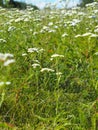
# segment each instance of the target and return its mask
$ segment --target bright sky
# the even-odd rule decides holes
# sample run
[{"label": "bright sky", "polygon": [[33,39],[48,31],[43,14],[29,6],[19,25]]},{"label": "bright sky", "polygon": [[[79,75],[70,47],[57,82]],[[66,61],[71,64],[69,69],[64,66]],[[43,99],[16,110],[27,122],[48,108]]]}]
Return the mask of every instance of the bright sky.
[{"label": "bright sky", "polygon": [[[37,7],[42,8],[48,3],[53,3],[51,4],[59,3],[59,5],[57,6],[61,7],[59,6],[63,5],[58,2],[61,0],[17,0],[15,1],[20,1],[28,3],[32,3],[34,5],[39,6]],[[70,8],[71,6],[75,6],[78,2],[79,4],[79,0],[70,0],[69,4]],[[69,0],[67,0],[67,1],[68,1]]]}]

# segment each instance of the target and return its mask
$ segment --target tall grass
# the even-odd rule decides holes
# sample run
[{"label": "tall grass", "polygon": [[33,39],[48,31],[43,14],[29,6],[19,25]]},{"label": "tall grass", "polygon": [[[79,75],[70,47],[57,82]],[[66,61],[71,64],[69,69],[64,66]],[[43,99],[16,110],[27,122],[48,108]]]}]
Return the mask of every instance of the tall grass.
[{"label": "tall grass", "polygon": [[17,129],[30,130],[97,130],[98,124],[98,68],[98,62],[97,64],[98,55],[98,3],[94,2],[96,3],[89,4],[84,8],[78,7],[66,10],[67,9],[58,9],[54,8],[45,12],[32,10],[31,8],[26,10],[6,9],[0,8],[0,124],[1,130],[12,129],[19,130]]}]

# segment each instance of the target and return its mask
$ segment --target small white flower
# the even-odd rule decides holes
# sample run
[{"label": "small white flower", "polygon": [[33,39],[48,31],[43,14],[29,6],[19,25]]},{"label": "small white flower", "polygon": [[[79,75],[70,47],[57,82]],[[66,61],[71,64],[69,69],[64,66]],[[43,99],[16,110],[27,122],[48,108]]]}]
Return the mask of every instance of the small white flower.
[{"label": "small white flower", "polygon": [[43,30],[49,30],[49,27],[45,26],[43,26]]},{"label": "small white flower", "polygon": [[62,57],[63,59],[64,55],[56,54],[54,54],[50,57],[53,58],[58,57]]},{"label": "small white flower", "polygon": [[25,18],[24,21],[24,22],[28,22],[29,20],[29,18]]},{"label": "small white flower", "polygon": [[96,33],[98,32],[98,28],[93,31]]},{"label": "small white flower", "polygon": [[54,72],[54,70],[49,68],[43,68],[42,67],[41,72]]},{"label": "small white flower", "polygon": [[3,80],[1,83],[0,81],[0,86],[3,86],[4,84]]},{"label": "small white flower", "polygon": [[90,38],[91,37],[98,37],[98,35],[94,34],[91,34]]},{"label": "small white flower", "polygon": [[84,37],[89,36],[93,33],[87,32],[89,33],[85,33],[81,36]]},{"label": "small white flower", "polygon": [[26,56],[27,54],[28,53],[23,53],[22,56]]},{"label": "small white flower", "polygon": [[74,37],[76,38],[81,37],[83,36],[79,34]]},{"label": "small white flower", "polygon": [[10,85],[12,83],[8,81],[4,83],[7,85]]},{"label": "small white flower", "polygon": [[5,53],[5,57],[8,58],[13,58],[14,57],[13,54],[7,53]]},{"label": "small white flower", "polygon": [[0,53],[0,61],[4,61],[8,58],[12,58],[14,56],[12,54],[8,53],[2,54],[4,53]]},{"label": "small white flower", "polygon": [[67,35],[69,34],[65,33],[61,36],[64,37],[69,36]]},{"label": "small white flower", "polygon": [[24,19],[22,18],[17,18],[15,21],[16,23],[22,21]]},{"label": "small white flower", "polygon": [[53,24],[53,22],[51,22],[47,25],[52,26]]},{"label": "small white flower", "polygon": [[41,63],[37,60],[33,60],[34,62],[39,63]]},{"label": "small white flower", "polygon": [[0,61],[5,61],[6,59],[5,54],[1,53],[0,54]]},{"label": "small white flower", "polygon": [[63,74],[61,72],[57,72],[56,74],[57,76],[61,76]]},{"label": "small white flower", "polygon": [[38,34],[38,32],[34,32],[33,34],[34,36]]},{"label": "small white flower", "polygon": [[38,52],[43,52],[45,50],[42,48],[38,50],[40,51]]},{"label": "small white flower", "polygon": [[52,30],[52,29],[47,32],[51,33],[55,33],[56,31],[57,30]]},{"label": "small white flower", "polygon": [[12,26],[11,25],[8,29],[8,32],[12,31],[16,29],[16,27]]},{"label": "small white flower", "polygon": [[30,48],[29,47],[28,52],[32,53],[33,52],[38,52],[38,48]]},{"label": "small white flower", "polygon": [[98,55],[98,52],[96,52],[95,55]]},{"label": "small white flower", "polygon": [[10,59],[4,62],[4,66],[8,66],[10,64],[14,63],[16,61],[14,59]]},{"label": "small white flower", "polygon": [[32,65],[34,69],[41,66],[40,65],[40,64],[35,63],[33,64]]},{"label": "small white flower", "polygon": [[5,43],[8,42],[4,39],[0,39],[0,43]]}]

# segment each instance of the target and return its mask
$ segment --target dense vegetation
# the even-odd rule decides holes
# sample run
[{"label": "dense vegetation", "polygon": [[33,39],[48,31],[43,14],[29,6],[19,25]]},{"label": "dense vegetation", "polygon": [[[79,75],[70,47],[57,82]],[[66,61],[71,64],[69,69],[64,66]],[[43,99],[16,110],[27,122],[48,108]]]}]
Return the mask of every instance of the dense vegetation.
[{"label": "dense vegetation", "polygon": [[56,9],[41,11],[35,11],[31,8],[27,8],[25,11],[14,9],[6,9],[0,8],[0,130],[7,130],[11,129],[18,130],[97,130],[98,120],[98,3],[95,2],[91,4],[87,4],[85,8],[76,7],[68,10],[64,9]]},{"label": "dense vegetation", "polygon": [[31,4],[27,4],[26,2],[14,0],[0,0],[0,6],[4,8],[17,8],[23,10],[27,8],[28,6],[34,8],[34,10],[39,10],[39,8],[35,5]]},{"label": "dense vegetation", "polygon": [[94,2],[96,0],[80,0],[80,6],[84,7],[86,4]]}]

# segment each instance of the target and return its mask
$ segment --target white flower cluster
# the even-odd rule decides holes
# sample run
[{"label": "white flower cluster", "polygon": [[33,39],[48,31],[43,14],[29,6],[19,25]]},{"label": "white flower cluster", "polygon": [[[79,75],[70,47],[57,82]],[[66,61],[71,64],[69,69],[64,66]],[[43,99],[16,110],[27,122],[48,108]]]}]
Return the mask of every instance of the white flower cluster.
[{"label": "white flower cluster", "polygon": [[28,52],[31,53],[35,52],[39,53],[44,51],[44,49],[42,47],[41,49],[37,48],[33,47],[35,48],[28,48]]},{"label": "white flower cluster", "polygon": [[85,33],[81,35],[79,34],[75,36],[75,38],[82,37],[98,37],[98,35],[96,34],[95,34],[88,32],[89,33]]},{"label": "white flower cluster", "polygon": [[4,66],[7,66],[15,62],[16,61],[12,58],[14,57],[12,54],[8,53],[2,54],[4,53],[0,53],[0,61],[2,61]]},{"label": "white flower cluster", "polygon": [[5,43],[8,42],[4,39],[0,39],[0,43]]},{"label": "white flower cluster", "polygon": [[0,84],[0,86],[6,85],[10,85],[12,83],[9,81],[5,82],[1,81]]},{"label": "white flower cluster", "polygon": [[54,72],[54,70],[49,68],[43,68],[42,67],[41,72]]},{"label": "white flower cluster", "polygon": [[53,54],[50,59],[51,61],[55,58],[64,58],[64,55],[57,54]]}]

